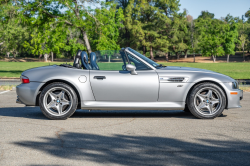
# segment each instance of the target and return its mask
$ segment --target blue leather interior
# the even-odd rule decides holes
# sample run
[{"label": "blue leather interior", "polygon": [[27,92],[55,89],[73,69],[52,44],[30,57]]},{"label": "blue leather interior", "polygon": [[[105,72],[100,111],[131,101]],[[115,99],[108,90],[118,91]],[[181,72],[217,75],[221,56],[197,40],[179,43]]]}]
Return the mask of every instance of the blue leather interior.
[{"label": "blue leather interior", "polygon": [[93,70],[99,70],[99,67],[96,62],[96,55],[93,51],[90,55],[90,63]]},{"label": "blue leather interior", "polygon": [[88,56],[86,52],[84,51],[82,51],[81,54],[81,60],[83,68],[84,69],[86,69],[91,70],[92,68],[88,62]]},{"label": "blue leather interior", "polygon": [[83,52],[79,49],[77,52],[74,62],[73,66],[77,68],[80,68],[81,67],[79,62],[81,58],[81,52]]}]

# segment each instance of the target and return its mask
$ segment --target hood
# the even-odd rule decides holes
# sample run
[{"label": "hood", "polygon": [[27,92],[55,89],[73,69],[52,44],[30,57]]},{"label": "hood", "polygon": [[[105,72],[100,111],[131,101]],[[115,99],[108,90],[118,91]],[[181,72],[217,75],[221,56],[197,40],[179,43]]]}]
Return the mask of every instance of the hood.
[{"label": "hood", "polygon": [[203,73],[207,73],[211,74],[220,75],[229,79],[233,81],[234,79],[226,75],[216,72],[209,70],[196,68],[186,67],[170,66],[166,66],[168,67],[164,67],[156,70],[160,71],[169,70],[170,70],[178,72],[192,72]]}]

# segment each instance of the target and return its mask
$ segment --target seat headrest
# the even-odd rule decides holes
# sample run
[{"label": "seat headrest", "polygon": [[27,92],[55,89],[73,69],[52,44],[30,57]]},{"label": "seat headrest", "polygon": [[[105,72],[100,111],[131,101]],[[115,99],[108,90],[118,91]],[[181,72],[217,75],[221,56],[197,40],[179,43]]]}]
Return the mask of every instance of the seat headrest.
[{"label": "seat headrest", "polygon": [[90,55],[90,63],[93,70],[99,70],[99,67],[96,62],[96,57],[97,57],[95,53],[93,51]]},{"label": "seat headrest", "polygon": [[88,56],[86,52],[84,51],[82,51],[81,54],[81,60],[83,67],[84,68],[90,70],[91,68],[88,63]]},{"label": "seat headrest", "polygon": [[80,56],[82,51],[80,49],[76,52],[78,53],[76,54],[73,66],[79,68],[79,62],[81,58],[81,56]]}]

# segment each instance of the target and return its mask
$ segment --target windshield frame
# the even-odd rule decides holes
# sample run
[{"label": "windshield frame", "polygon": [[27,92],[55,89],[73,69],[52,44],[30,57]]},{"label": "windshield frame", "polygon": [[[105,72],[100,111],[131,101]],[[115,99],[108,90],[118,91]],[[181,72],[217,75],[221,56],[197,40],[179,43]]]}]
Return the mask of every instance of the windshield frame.
[{"label": "windshield frame", "polygon": [[[159,64],[153,61],[145,56],[136,51],[129,47],[128,47],[123,50],[131,54],[140,60],[152,69],[155,70],[157,69],[155,68],[159,66]],[[156,64],[158,66],[155,66],[152,64]],[[128,50],[130,49],[133,51]],[[135,52],[138,54],[133,53]],[[152,62],[152,63],[151,65],[151,60]]]}]

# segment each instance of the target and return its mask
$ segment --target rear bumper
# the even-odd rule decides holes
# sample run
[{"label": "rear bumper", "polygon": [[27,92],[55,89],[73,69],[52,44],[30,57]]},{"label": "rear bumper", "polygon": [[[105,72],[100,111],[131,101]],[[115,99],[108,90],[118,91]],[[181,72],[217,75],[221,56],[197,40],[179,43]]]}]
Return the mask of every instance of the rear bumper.
[{"label": "rear bumper", "polygon": [[36,98],[40,88],[44,85],[44,83],[36,82],[31,82],[27,84],[21,84],[16,87],[17,98],[16,103],[28,105],[26,106],[35,106],[36,104]]},{"label": "rear bumper", "polygon": [[228,95],[228,109],[235,108],[241,108],[240,101],[241,100],[243,99],[243,91],[239,89],[236,89],[232,91],[229,91],[227,97]]}]

